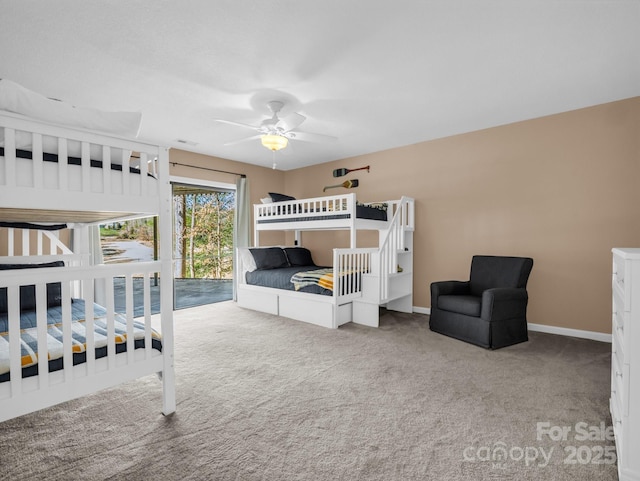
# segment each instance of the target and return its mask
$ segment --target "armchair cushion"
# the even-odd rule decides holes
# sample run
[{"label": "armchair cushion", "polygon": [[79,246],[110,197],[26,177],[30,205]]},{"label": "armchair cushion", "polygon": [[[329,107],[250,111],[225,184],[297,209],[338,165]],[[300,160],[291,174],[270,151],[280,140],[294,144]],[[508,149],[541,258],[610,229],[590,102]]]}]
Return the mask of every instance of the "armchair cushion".
[{"label": "armchair cushion", "polygon": [[480,317],[482,298],[477,296],[465,295],[443,295],[438,297],[438,308],[446,311],[455,312],[474,317]]}]

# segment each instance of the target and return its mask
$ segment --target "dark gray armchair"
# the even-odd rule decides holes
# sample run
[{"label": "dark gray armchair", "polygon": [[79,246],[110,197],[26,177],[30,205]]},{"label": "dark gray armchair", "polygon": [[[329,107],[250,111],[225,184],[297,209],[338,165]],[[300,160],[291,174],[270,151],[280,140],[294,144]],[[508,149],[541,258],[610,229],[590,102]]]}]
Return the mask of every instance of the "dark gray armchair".
[{"label": "dark gray armchair", "polygon": [[469,281],[449,281],[435,282],[431,284],[431,297],[430,330],[487,348],[495,349],[529,340],[526,315],[528,300],[526,286],[533,264],[533,259],[520,257],[490,256],[473,256]]}]

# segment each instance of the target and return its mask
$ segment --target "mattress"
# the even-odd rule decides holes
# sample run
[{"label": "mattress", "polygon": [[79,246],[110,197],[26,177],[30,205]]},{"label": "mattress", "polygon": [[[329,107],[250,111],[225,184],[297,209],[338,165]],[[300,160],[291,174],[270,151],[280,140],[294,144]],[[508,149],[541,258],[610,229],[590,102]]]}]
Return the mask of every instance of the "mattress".
[{"label": "mattress", "polygon": [[[265,218],[261,217],[257,221],[258,224],[289,222],[314,221],[321,220],[347,219],[351,217],[351,215],[346,213],[340,214],[334,214],[328,213],[325,215],[304,217],[306,216],[300,216],[293,218]],[[358,204],[360,205],[356,205],[356,218],[374,220],[387,221],[387,211],[379,208]],[[297,212],[295,204],[294,206],[283,207],[282,212],[279,210],[278,214],[292,214],[305,213],[303,212]]]},{"label": "mattress", "polygon": [[[294,291],[295,287],[291,280],[294,275],[301,272],[317,269],[326,269],[326,267],[312,266],[297,266],[272,269],[260,269],[246,273],[246,284],[280,289]],[[302,292],[332,296],[333,292],[317,285],[307,285],[296,291]]]},{"label": "mattress", "polygon": [[[88,186],[84,185],[85,180],[80,158],[69,156],[66,171],[66,190],[73,192],[79,192],[104,193],[104,169],[101,168],[103,164],[100,160],[90,160],[93,168],[89,169]],[[126,195],[141,196],[141,182],[131,180],[145,178],[137,175],[125,184],[123,177],[122,165],[117,163],[110,163],[110,195],[125,195],[125,185],[129,186]],[[42,187],[47,190],[61,190],[62,181],[57,154],[43,154],[44,162],[42,162]],[[16,155],[15,166],[15,183],[15,187],[34,188],[34,169],[30,151],[21,151],[21,155]],[[7,185],[4,150],[0,147],[0,186]],[[131,166],[128,170],[133,174],[140,174],[139,169]],[[155,177],[149,173],[146,178],[151,182],[155,182]],[[155,190],[148,190],[149,195]]]},{"label": "mattress", "polygon": [[[22,378],[38,375],[38,364],[36,311],[23,311],[20,316],[21,338]],[[49,371],[52,372],[63,369],[62,320],[62,306],[56,306],[47,308],[47,340],[49,359]],[[73,299],[71,305],[73,356],[73,366],[86,362],[85,302],[81,299]],[[96,359],[107,356],[107,333],[106,308],[94,303],[94,327],[95,355]],[[5,382],[10,379],[8,331],[8,319],[6,313],[0,313],[0,382]],[[114,324],[116,336],[116,353],[126,352],[127,328],[125,318],[116,312]],[[134,345],[136,349],[145,347],[145,325],[134,320]],[[162,352],[162,347],[161,335],[152,329],[152,348]]]},{"label": "mattress", "polygon": [[[16,149],[16,158],[21,159],[33,159],[33,155],[31,151],[19,149]],[[123,167],[121,164],[122,160],[121,154],[112,160],[117,160],[117,162],[111,162],[110,166],[111,170],[122,171]],[[43,161],[48,162],[53,162],[57,163],[60,157],[56,154],[44,152],[43,155]],[[70,165],[82,165],[81,158],[76,156],[67,156],[67,163]],[[96,168],[102,168],[103,164],[103,160],[90,159],[90,166]],[[140,168],[131,166],[129,168],[130,173],[139,174],[140,172]],[[4,147],[0,147],[0,157],[3,157],[5,153]]]}]

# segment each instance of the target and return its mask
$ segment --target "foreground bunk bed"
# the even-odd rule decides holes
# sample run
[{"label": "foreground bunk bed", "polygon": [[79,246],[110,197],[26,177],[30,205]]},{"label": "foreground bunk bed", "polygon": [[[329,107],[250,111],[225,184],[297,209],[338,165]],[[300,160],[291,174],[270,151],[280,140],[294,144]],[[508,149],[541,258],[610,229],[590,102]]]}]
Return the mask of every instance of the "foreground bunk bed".
[{"label": "foreground bunk bed", "polygon": [[[162,412],[167,415],[175,411],[173,351],[171,242],[160,242],[160,261],[127,264],[93,265],[91,240],[99,224],[120,219],[157,216],[160,239],[171,239],[171,221],[168,149],[105,133],[32,119],[13,112],[0,111],[0,310],[0,422],[154,373],[158,373],[162,383]],[[134,317],[133,282],[141,276],[143,286],[143,316]],[[151,287],[154,278],[160,278],[161,304],[159,316],[151,316]],[[125,278],[125,307],[116,312],[114,297],[114,278]]]},{"label": "foreground bunk bed", "polygon": [[[238,248],[238,272],[237,303],[242,307],[283,316],[329,328],[336,328],[348,322],[352,322],[377,327],[379,322],[379,307],[384,306],[392,310],[412,313],[414,202],[410,197],[364,205],[357,202],[355,194],[332,196],[258,204],[254,206],[254,248]],[[316,266],[309,250],[300,245],[302,231],[345,230],[349,232],[350,248],[333,248],[333,260],[330,266]],[[296,246],[260,246],[260,233],[273,230],[294,231]],[[379,246],[375,248],[356,248],[358,230],[375,230],[379,232]]]}]

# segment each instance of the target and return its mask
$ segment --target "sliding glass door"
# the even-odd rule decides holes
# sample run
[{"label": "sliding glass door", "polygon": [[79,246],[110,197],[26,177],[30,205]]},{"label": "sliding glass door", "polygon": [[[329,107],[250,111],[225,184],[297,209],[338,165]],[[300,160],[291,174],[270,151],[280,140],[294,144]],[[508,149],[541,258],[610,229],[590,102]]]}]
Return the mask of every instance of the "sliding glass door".
[{"label": "sliding glass door", "polygon": [[207,186],[173,183],[174,224],[173,255],[174,269],[174,304],[177,309],[232,299],[233,269],[233,233],[234,225],[235,193],[234,189],[225,189]]}]

